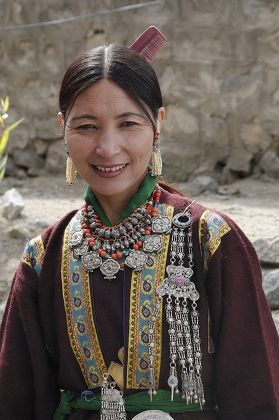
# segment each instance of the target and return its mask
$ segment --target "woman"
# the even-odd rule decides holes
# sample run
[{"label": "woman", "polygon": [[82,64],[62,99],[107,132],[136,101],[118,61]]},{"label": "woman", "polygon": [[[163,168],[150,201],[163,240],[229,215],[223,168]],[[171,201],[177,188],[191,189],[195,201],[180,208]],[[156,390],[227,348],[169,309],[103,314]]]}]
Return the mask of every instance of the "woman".
[{"label": "woman", "polygon": [[[159,85],[154,71],[144,57],[128,48],[110,45],[92,50],[75,60],[66,71],[60,91],[60,122],[63,127],[68,158],[68,182],[72,182],[76,170],[89,185],[84,195],[85,203],[80,211],[73,211],[28,244],[14,279],[2,324],[1,335],[0,418],[5,420],[98,419],[126,418],[149,418],[245,420],[274,420],[279,418],[278,398],[279,354],[278,338],[261,285],[260,266],[253,247],[237,226],[226,217],[192,202],[164,183],[157,182],[160,166],[158,135],[165,115]],[[150,410],[162,411],[157,416],[142,412]],[[152,155],[152,170],[147,168]]]}]

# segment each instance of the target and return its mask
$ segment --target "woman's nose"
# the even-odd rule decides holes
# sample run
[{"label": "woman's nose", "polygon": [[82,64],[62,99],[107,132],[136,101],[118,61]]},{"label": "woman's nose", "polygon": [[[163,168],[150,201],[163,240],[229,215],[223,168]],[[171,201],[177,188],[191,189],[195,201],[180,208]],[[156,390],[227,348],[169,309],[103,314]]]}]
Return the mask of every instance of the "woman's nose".
[{"label": "woman's nose", "polygon": [[119,153],[121,148],[119,139],[116,133],[112,130],[103,130],[98,139],[98,142],[95,150],[96,154],[105,158],[109,158],[114,156],[118,154]]}]

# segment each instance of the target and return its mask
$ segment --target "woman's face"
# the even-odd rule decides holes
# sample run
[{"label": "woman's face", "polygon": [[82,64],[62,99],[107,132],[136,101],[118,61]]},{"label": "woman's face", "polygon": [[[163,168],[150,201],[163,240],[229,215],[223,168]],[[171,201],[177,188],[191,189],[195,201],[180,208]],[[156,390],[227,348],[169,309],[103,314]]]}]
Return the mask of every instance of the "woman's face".
[{"label": "woman's face", "polygon": [[151,154],[154,135],[150,121],[123,89],[113,82],[106,80],[101,80],[80,94],[77,98],[68,115],[65,130],[65,140],[68,145],[69,152],[79,174],[90,186],[97,196],[119,196],[127,194],[133,194],[138,188],[146,173]]}]

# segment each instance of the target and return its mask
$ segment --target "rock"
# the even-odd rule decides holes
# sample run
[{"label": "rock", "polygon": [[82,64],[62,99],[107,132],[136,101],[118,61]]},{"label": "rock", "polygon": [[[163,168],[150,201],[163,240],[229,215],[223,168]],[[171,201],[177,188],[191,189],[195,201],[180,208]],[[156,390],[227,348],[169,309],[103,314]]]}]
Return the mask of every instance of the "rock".
[{"label": "rock", "polygon": [[29,168],[27,172],[28,174],[28,176],[33,177],[37,177],[41,174],[41,170],[38,168],[32,167],[34,168],[30,167],[32,168]]},{"label": "rock", "polygon": [[274,270],[267,272],[269,273],[263,274],[263,288],[268,301],[271,309],[279,309],[279,269]]},{"label": "rock", "polygon": [[264,130],[260,123],[258,118],[254,118],[251,123],[246,123],[242,124],[240,132],[240,136],[243,140],[244,145],[247,150],[254,155],[262,151],[266,151],[272,142],[272,139],[268,132]]},{"label": "rock", "polygon": [[13,159],[16,165],[21,168],[40,168],[44,165],[44,161],[41,157],[37,155],[36,151],[31,147],[27,147],[25,150],[15,149],[13,152]]},{"label": "rock", "polygon": [[262,264],[269,264],[277,266],[279,266],[279,236],[269,239],[257,239],[253,244],[257,252],[259,258]]},{"label": "rock", "polygon": [[0,322],[1,322],[4,311],[5,310],[6,302],[4,302],[0,304]]},{"label": "rock", "polygon": [[275,311],[272,311],[272,314],[275,325],[277,329],[279,335],[279,310]]},{"label": "rock", "polygon": [[247,175],[250,173],[251,167],[250,168],[252,157],[253,159],[253,155],[249,152],[241,145],[237,145],[237,146],[233,148],[229,157],[226,167],[231,170],[241,174],[243,175]]},{"label": "rock", "polygon": [[40,119],[40,118],[36,119],[34,123],[34,126],[36,130],[37,137],[43,140],[56,140],[60,138],[61,138],[61,127],[60,127],[56,116],[52,116],[47,119],[45,118]]},{"label": "rock", "polygon": [[10,238],[21,239],[28,240],[29,237],[30,239],[30,233],[26,228],[19,225],[15,225],[15,226],[9,228],[8,231],[7,231]]},{"label": "rock", "polygon": [[234,213],[238,214],[241,213],[242,209],[240,205],[236,204],[232,204],[232,205],[226,208],[225,208],[224,212],[227,213]]},{"label": "rock", "polygon": [[19,180],[23,180],[27,178],[27,174],[25,170],[21,169],[19,169],[16,173],[16,175]]},{"label": "rock", "polygon": [[48,221],[40,219],[41,218],[37,218],[34,220],[34,224],[42,229],[46,229],[50,224]]},{"label": "rock", "polygon": [[47,143],[44,141],[40,139],[38,139],[34,141],[34,147],[37,154],[41,156],[45,155],[47,150]]},{"label": "rock", "polygon": [[259,167],[269,176],[275,178],[279,178],[279,157],[274,151],[270,150],[266,151],[259,163]]},{"label": "rock", "polygon": [[55,142],[52,144],[50,146],[47,153],[46,164],[46,169],[50,172],[54,174],[61,173],[65,173],[66,161],[66,156],[64,148],[62,141],[58,141],[60,142]]},{"label": "rock", "polygon": [[217,192],[220,195],[227,195],[240,196],[241,194],[240,190],[236,187],[231,185],[221,185],[223,186],[219,186]]},{"label": "rock", "polygon": [[9,219],[13,219],[19,216],[21,213],[24,207],[24,202],[23,198],[14,187],[13,189],[8,190],[2,197],[1,201],[2,213],[3,216]]},{"label": "rock", "polygon": [[164,124],[164,130],[170,135],[176,135],[180,136],[184,134],[189,134],[193,133],[198,132],[199,128],[198,127],[198,122],[194,115],[190,113],[183,107],[176,105],[169,105]]},{"label": "rock", "polygon": [[5,176],[15,177],[17,173],[17,169],[14,162],[13,161],[12,157],[9,156],[9,157],[6,164],[5,172]]},{"label": "rock", "polygon": [[217,182],[213,177],[204,175],[200,175],[202,176],[197,176],[193,181],[193,187],[196,194],[201,194],[208,191],[209,192],[217,192],[219,186]]}]

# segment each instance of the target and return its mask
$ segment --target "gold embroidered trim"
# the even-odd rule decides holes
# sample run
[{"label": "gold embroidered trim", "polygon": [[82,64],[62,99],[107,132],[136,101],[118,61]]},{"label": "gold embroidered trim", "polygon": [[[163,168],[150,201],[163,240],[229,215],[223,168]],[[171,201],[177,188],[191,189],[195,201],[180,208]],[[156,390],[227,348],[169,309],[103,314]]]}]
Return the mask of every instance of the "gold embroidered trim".
[{"label": "gold embroidered trim", "polygon": [[[147,347],[147,343],[143,342],[142,335],[147,336],[148,321],[151,314],[152,308],[157,302],[156,287],[162,283],[164,279],[170,236],[170,234],[163,235],[163,248],[160,254],[152,253],[144,268],[141,272],[137,272],[133,271],[131,281],[130,304],[129,334],[127,368],[127,388],[139,389],[147,387]],[[162,338],[162,305],[156,322],[155,345],[156,352],[155,355],[155,370],[156,386],[158,387],[159,381],[161,360]],[[168,216],[172,222],[173,210],[173,206],[169,205],[161,205],[165,207],[163,215]],[[146,284],[151,289],[147,293],[144,288]]]},{"label": "gold embroidered trim", "polygon": [[28,265],[33,269],[39,274],[44,257],[45,253],[44,245],[42,240],[41,235],[40,235],[29,241],[25,248],[22,259],[22,262]]},{"label": "gold embroidered trim", "polygon": [[[100,386],[102,379],[103,373],[107,371],[101,350],[95,326],[92,309],[90,287],[90,281],[89,274],[84,270],[82,265],[75,260],[69,245],[71,234],[76,215],[66,228],[63,241],[61,271],[62,287],[65,310],[68,334],[72,350],[78,362],[85,380],[88,388]],[[81,276],[82,286],[82,293],[76,293],[76,295],[81,302],[80,307],[81,319],[85,318],[85,325],[87,325],[86,336],[90,338],[84,341],[77,335],[77,331],[74,310],[74,300],[71,294],[72,278],[73,274],[75,276]]]}]

